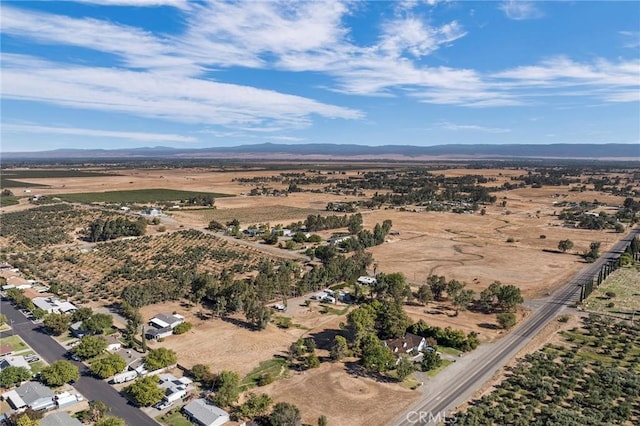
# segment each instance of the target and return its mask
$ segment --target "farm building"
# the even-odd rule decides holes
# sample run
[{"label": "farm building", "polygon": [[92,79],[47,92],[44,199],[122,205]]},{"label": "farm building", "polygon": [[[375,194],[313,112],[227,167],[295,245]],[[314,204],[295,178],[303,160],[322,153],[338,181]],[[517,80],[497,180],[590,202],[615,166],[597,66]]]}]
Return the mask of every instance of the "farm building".
[{"label": "farm building", "polygon": [[189,418],[193,422],[202,426],[220,426],[230,421],[229,414],[220,408],[207,401],[206,399],[201,398],[193,401],[183,407],[183,411]]},{"label": "farm building", "polygon": [[156,315],[148,322],[149,328],[145,331],[145,335],[148,339],[155,340],[169,336],[173,334],[173,328],[184,322],[184,317],[176,314],[167,314],[161,313]]}]

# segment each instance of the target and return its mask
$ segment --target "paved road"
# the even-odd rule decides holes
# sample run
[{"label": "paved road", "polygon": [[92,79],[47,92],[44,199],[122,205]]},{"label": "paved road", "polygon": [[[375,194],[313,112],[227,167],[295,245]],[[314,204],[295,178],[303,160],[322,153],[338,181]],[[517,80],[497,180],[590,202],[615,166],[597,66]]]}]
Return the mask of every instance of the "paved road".
[{"label": "paved road", "polygon": [[[158,426],[157,422],[149,417],[136,407],[132,405],[114,389],[105,382],[91,376],[86,366],[80,362],[70,361],[79,367],[81,374],[80,379],[74,383],[74,387],[89,400],[100,400],[111,408],[110,414],[124,419],[129,426]],[[56,341],[48,335],[39,330],[39,325],[34,324],[30,321],[7,301],[1,301],[0,306],[0,311],[7,316],[8,320],[12,323],[13,331],[3,332],[2,336],[17,334],[48,363],[65,358],[66,350]]]},{"label": "paved road", "polygon": [[404,426],[422,424],[437,424],[443,421],[445,416],[470,397],[478,389],[491,378],[496,371],[507,363],[528,341],[540,332],[545,325],[558,315],[568,303],[576,301],[580,294],[580,284],[583,280],[596,274],[607,261],[617,258],[624,247],[636,236],[640,236],[640,228],[636,228],[621,240],[595,262],[585,267],[564,287],[558,290],[552,295],[525,321],[511,333],[496,343],[489,345],[488,350],[481,351],[477,354],[470,353],[472,362],[467,362],[450,381],[438,387],[430,387],[429,381],[425,384],[427,388],[425,396],[393,423]]}]

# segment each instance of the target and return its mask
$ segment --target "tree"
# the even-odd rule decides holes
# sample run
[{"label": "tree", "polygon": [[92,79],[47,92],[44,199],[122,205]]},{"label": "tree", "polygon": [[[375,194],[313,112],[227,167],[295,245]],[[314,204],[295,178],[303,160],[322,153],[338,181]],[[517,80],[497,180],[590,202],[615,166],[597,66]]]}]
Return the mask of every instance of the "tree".
[{"label": "tree", "polygon": [[6,315],[0,313],[0,326],[6,324],[8,321]]},{"label": "tree", "polygon": [[600,252],[599,252],[601,244],[599,241],[595,241],[590,244],[590,246],[589,251],[586,251],[583,256],[587,262],[593,262],[600,256]]},{"label": "tree", "polygon": [[399,361],[396,367],[397,376],[399,381],[402,381],[412,374],[414,370],[414,366],[412,361],[403,355],[399,360]]},{"label": "tree", "polygon": [[497,314],[497,320],[500,327],[506,330],[507,330],[513,327],[516,323],[516,317],[513,313],[507,312],[509,313],[501,313]]},{"label": "tree", "polygon": [[90,422],[97,422],[105,416],[111,409],[103,402],[98,400],[93,400],[88,403],[88,409],[81,412],[80,415],[80,420],[87,423]]},{"label": "tree", "polygon": [[177,363],[177,355],[175,351],[162,347],[159,348],[150,350],[145,358],[145,365],[149,371],[154,371]]},{"label": "tree", "polygon": [[49,366],[42,369],[40,376],[40,380],[46,385],[56,387],[79,379],[80,376],[78,368],[70,362],[65,360],[60,360],[53,363]]},{"label": "tree", "polygon": [[237,372],[224,370],[219,374],[216,380],[216,392],[213,398],[213,402],[218,406],[223,407],[231,406],[237,402],[240,394],[240,378]]},{"label": "tree", "polygon": [[497,296],[498,305],[505,311],[509,312],[514,311],[517,305],[523,303],[524,300],[522,296],[519,288],[513,285],[502,285],[497,289],[496,298]]},{"label": "tree", "polygon": [[348,354],[348,347],[347,340],[342,336],[336,335],[333,343],[330,350],[330,358],[335,361],[339,361]]},{"label": "tree", "polygon": [[92,315],[88,318],[83,321],[81,329],[87,331],[92,334],[103,334],[105,330],[110,330],[113,326],[113,318],[111,315],[102,313],[97,313]]},{"label": "tree", "polygon": [[466,310],[469,305],[473,300],[475,293],[472,289],[464,289],[457,293],[453,300],[453,304],[456,308],[456,316],[459,310]]},{"label": "tree", "polygon": [[421,362],[421,367],[422,371],[427,372],[425,371],[430,371],[437,368],[442,364],[442,360],[439,354],[435,350],[431,349],[432,350],[425,350],[423,353],[423,358]]},{"label": "tree", "polygon": [[75,322],[83,321],[87,319],[92,316],[93,312],[91,308],[85,307],[81,307],[72,312],[72,321]]},{"label": "tree", "polygon": [[570,240],[566,239],[568,240],[560,240],[558,244],[558,249],[562,251],[563,253],[571,249],[574,245],[574,243]]},{"label": "tree", "polygon": [[238,413],[241,417],[246,418],[252,419],[266,414],[273,401],[267,394],[263,394],[257,395],[253,393],[249,393],[247,400],[239,408]]},{"label": "tree", "polygon": [[269,418],[271,426],[300,426],[302,421],[300,410],[294,405],[290,403],[280,402],[275,404],[272,412]]},{"label": "tree", "polygon": [[15,426],[39,426],[39,421],[35,419],[32,419],[29,415],[25,414],[21,414],[16,420],[15,422]]},{"label": "tree", "polygon": [[353,235],[357,234],[362,230],[363,226],[363,222],[362,215],[358,213],[353,215],[348,219],[348,231]]},{"label": "tree", "polygon": [[142,407],[147,407],[161,401],[164,396],[165,390],[158,385],[158,376],[147,376],[140,378],[124,389],[125,393],[138,405]]},{"label": "tree", "polygon": [[328,426],[328,420],[326,416],[325,415],[321,415],[318,419],[318,426]]},{"label": "tree", "polygon": [[465,287],[465,283],[457,280],[452,280],[448,282],[446,288],[447,294],[447,298],[451,301],[453,301],[459,292]]},{"label": "tree", "polygon": [[180,335],[178,334],[183,334],[187,332],[192,328],[192,324],[188,322],[184,322],[182,323],[177,325],[173,330],[173,334]]},{"label": "tree", "polygon": [[401,337],[405,334],[407,327],[411,324],[411,320],[404,311],[402,305],[393,301],[385,301],[381,302],[376,302],[374,308],[377,307],[376,312],[376,319],[375,324],[379,334],[383,338],[394,338]]},{"label": "tree", "polygon": [[433,300],[434,296],[430,286],[425,284],[426,285],[421,285],[418,290],[416,297],[419,302],[424,305]]},{"label": "tree", "polygon": [[108,345],[106,340],[100,336],[84,336],[81,340],[79,344],[72,351],[79,357],[83,359],[87,359],[92,358],[104,352]]},{"label": "tree", "polygon": [[126,362],[122,357],[117,354],[110,354],[105,357],[97,359],[91,363],[91,369],[92,373],[103,379],[110,377],[124,370],[126,366]]},{"label": "tree", "polygon": [[320,366],[320,361],[317,355],[313,352],[308,355],[305,360],[305,364],[308,369],[311,369],[316,368]]},{"label": "tree", "polygon": [[366,335],[362,342],[362,352],[361,363],[367,371],[377,373],[387,371],[393,363],[395,357],[389,348],[383,344],[383,342],[374,335]]},{"label": "tree", "polygon": [[166,391],[158,386],[159,381],[158,377],[154,375],[150,375],[142,378],[137,379],[134,383],[125,388],[125,392],[138,406],[150,406],[162,400]]},{"label": "tree", "polygon": [[433,295],[436,300],[442,300],[442,294],[445,290],[447,285],[446,279],[444,276],[430,275],[427,280],[427,283],[430,287]]},{"label": "tree", "polygon": [[94,426],[126,426],[125,420],[118,417],[111,416],[108,416],[96,422]]},{"label": "tree", "polygon": [[21,367],[12,366],[8,366],[3,369],[0,373],[0,386],[5,388],[9,388],[24,381],[29,380],[32,376],[31,372],[27,368]]},{"label": "tree", "polygon": [[364,336],[375,332],[375,328],[374,328],[376,317],[375,309],[370,305],[364,305],[350,312],[347,316],[347,330],[355,348],[360,349],[360,343]]},{"label": "tree", "polygon": [[58,335],[62,334],[68,330],[71,323],[71,318],[69,315],[58,313],[53,313],[46,315],[43,321],[43,324],[51,334]]},{"label": "tree", "polygon": [[191,375],[195,381],[201,382],[211,374],[210,369],[208,365],[200,364],[195,364],[191,369],[190,371]]}]

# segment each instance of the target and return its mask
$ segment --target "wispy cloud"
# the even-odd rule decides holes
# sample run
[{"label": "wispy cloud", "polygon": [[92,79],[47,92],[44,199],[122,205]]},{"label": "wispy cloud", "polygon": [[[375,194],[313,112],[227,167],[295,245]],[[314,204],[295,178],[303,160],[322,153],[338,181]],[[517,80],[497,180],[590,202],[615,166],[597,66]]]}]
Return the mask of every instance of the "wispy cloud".
[{"label": "wispy cloud", "polygon": [[619,33],[623,39],[623,46],[626,48],[636,49],[640,48],[640,31],[620,31]]},{"label": "wispy cloud", "polygon": [[189,9],[189,4],[188,0],[72,0],[76,2],[81,3],[93,4],[103,6],[123,6],[146,7],[171,6],[181,9]]},{"label": "wispy cloud", "polygon": [[250,87],[159,73],[65,65],[38,60],[27,56],[4,54],[2,58],[3,66],[3,96],[7,99],[30,100],[72,107],[105,111],[131,113],[142,116],[192,123],[203,123],[225,125],[263,125],[274,122],[284,126],[299,127],[309,125],[312,114],[332,118],[359,119],[363,115],[357,110],[321,103],[308,98]]},{"label": "wispy cloud", "polygon": [[535,3],[531,1],[519,0],[509,0],[503,2],[499,5],[499,9],[502,10],[509,19],[518,20],[524,20],[541,18],[544,14],[540,11]]},{"label": "wispy cloud", "polygon": [[148,142],[175,142],[190,143],[197,142],[197,138],[173,134],[137,132],[130,132],[103,130],[82,128],[66,127],[59,127],[32,125],[16,124],[3,124],[2,130],[5,132],[47,134],[52,134],[76,136],[108,138],[116,138]]},{"label": "wispy cloud", "polygon": [[459,124],[453,123],[446,121],[442,121],[444,122],[437,123],[437,127],[439,127],[447,130],[458,131],[469,131],[489,133],[499,134],[502,133],[507,133],[511,132],[511,129],[494,127],[488,127],[479,125],[471,124]]}]

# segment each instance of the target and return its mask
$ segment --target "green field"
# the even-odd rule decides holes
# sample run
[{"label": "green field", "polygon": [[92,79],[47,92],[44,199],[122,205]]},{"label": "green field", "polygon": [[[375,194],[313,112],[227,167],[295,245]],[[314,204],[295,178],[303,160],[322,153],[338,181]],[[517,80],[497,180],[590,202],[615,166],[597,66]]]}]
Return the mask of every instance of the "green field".
[{"label": "green field", "polygon": [[85,203],[103,202],[106,203],[154,203],[171,202],[185,200],[200,195],[210,195],[216,198],[227,197],[232,196],[228,194],[185,191],[166,189],[148,189],[146,190],[110,191],[104,192],[84,193],[70,194],[59,194],[54,196],[64,201],[70,202]]},{"label": "green field", "polygon": [[13,351],[15,352],[27,349],[28,348],[27,346],[22,339],[18,336],[11,336],[0,339],[0,344],[7,344],[11,345]]},{"label": "green field", "polygon": [[166,414],[156,417],[156,420],[160,422],[161,424],[169,426],[192,426],[193,424],[178,410],[174,410]]},{"label": "green field", "polygon": [[[612,273],[599,287],[595,289],[585,302],[584,307],[588,312],[603,313],[627,319],[636,318],[640,317],[640,262],[630,267],[621,268]],[[610,297],[605,294],[611,291],[616,296]]]},{"label": "green field", "polygon": [[35,184],[21,181],[18,179],[31,179],[54,178],[83,177],[116,176],[118,174],[108,173],[104,173],[92,171],[86,171],[70,169],[56,169],[52,170],[40,169],[19,170],[5,169],[1,171],[0,180],[0,188],[25,187],[33,188],[44,187],[48,185]]},{"label": "green field", "polygon": [[19,197],[13,196],[0,196],[0,207],[5,207],[18,204]]},{"label": "green field", "polygon": [[264,374],[270,374],[274,379],[274,380],[288,373],[288,363],[286,359],[282,358],[275,358],[261,362],[251,373],[244,378],[241,385],[244,390],[257,386],[260,378]]}]

